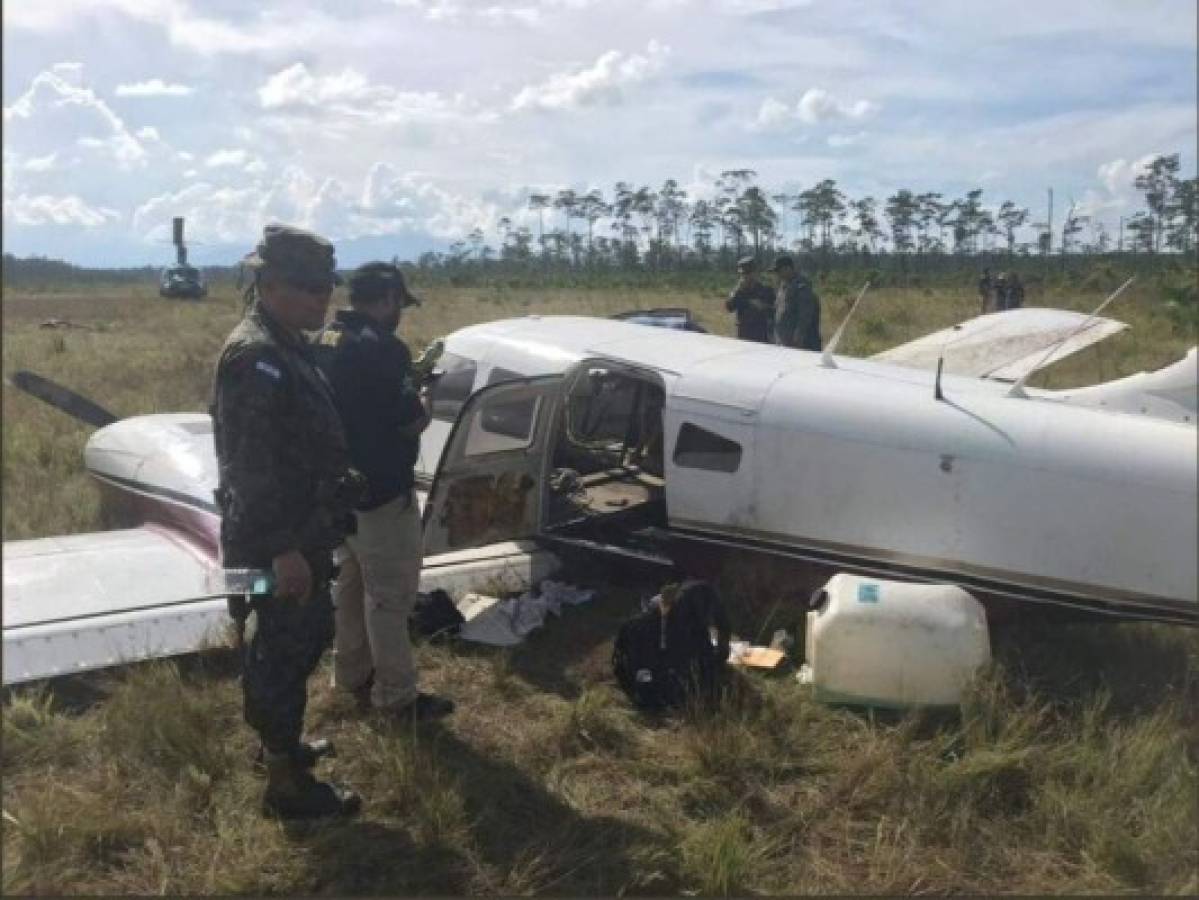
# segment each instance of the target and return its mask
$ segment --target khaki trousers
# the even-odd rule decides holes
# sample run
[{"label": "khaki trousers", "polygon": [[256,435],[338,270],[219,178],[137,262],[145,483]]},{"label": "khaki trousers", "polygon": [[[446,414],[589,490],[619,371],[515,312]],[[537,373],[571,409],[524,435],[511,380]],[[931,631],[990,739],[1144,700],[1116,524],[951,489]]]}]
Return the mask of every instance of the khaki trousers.
[{"label": "khaki trousers", "polygon": [[357,530],[334,555],[341,568],[332,590],[335,607],[334,686],[351,692],[364,684],[374,671],[371,701],[374,707],[400,706],[416,699],[418,682],[407,623],[416,599],[423,556],[423,540],[420,512],[414,493],[401,496],[375,509],[356,512]]}]

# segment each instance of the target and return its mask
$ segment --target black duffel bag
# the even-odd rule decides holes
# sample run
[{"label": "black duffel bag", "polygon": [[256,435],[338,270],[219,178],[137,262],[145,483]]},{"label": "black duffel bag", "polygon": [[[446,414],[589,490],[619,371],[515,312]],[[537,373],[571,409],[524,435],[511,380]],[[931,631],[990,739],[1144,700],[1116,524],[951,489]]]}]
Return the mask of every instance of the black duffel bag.
[{"label": "black duffel bag", "polygon": [[[706,581],[690,580],[678,585],[667,585],[662,589],[660,604],[622,623],[615,640],[612,661],[614,673],[622,688],[636,706],[649,710],[680,707],[692,699],[706,704],[716,698],[725,679],[731,631],[723,605],[715,589]],[[716,628],[717,644],[712,643],[710,628]]]},{"label": "black duffel bag", "polygon": [[448,594],[443,589],[436,589],[429,593],[419,593],[415,602],[410,621],[413,629],[417,635],[431,640],[440,637],[456,635],[465,620]]}]

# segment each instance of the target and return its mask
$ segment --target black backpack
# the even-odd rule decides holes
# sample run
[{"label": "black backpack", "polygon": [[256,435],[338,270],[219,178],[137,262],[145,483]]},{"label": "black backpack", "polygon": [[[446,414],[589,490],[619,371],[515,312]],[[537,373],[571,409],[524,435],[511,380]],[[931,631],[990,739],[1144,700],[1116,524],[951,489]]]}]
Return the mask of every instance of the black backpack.
[{"label": "black backpack", "polygon": [[[684,581],[664,620],[658,605],[622,623],[615,640],[612,661],[614,673],[622,688],[636,706],[649,710],[680,707],[691,698],[707,703],[716,698],[725,676],[729,649],[730,627],[718,594],[707,581]],[[713,645],[709,628],[716,627],[718,644]]]},{"label": "black backpack", "polygon": [[433,639],[438,637],[456,635],[465,620],[448,594],[443,589],[436,589],[429,593],[419,593],[415,602],[410,621],[415,632],[422,637]]}]

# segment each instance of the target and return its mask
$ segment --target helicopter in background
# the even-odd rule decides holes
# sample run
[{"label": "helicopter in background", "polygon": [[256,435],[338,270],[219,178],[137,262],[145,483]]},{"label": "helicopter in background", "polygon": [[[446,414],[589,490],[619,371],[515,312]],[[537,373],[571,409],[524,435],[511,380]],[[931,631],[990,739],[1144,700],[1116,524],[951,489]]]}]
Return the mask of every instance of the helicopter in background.
[{"label": "helicopter in background", "polygon": [[190,299],[203,299],[207,294],[207,285],[201,271],[187,262],[187,249],[184,239],[184,217],[173,217],[173,236],[172,241],[176,249],[176,261],[175,265],[164,268],[160,276],[159,295],[165,298]]}]

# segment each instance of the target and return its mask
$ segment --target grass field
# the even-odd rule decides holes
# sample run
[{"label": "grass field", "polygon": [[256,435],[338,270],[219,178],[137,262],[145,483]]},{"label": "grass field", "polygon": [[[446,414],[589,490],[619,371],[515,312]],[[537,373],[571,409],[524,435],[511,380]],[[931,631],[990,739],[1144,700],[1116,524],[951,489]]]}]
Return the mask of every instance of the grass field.
[{"label": "grass field", "polygon": [[[465,645],[421,646],[417,655],[426,684],[460,704],[450,721],[412,731],[363,718],[329,690],[327,665],[314,678],[308,726],[339,745],[332,771],[366,795],[366,811],[352,823],[288,828],[262,820],[233,664],[222,651],[11,692],[3,706],[3,886],[5,893],[513,893],[1137,892],[1199,893],[1199,634],[1156,626],[1079,626],[996,631],[994,664],[956,715],[882,716],[814,704],[787,674],[743,678],[720,712],[653,720],[632,712],[610,678],[608,661],[615,624],[635,609],[641,588],[607,586],[593,606],[569,612],[511,652]],[[241,308],[230,292],[196,305],[158,300],[149,289],[122,292],[64,288],[49,293],[4,295],[4,371],[29,368],[80,391],[120,415],[204,408],[214,355]],[[8,388],[4,392],[4,537],[14,539],[102,527],[96,493],[80,468],[86,429]],[[641,306],[688,305],[713,331],[730,331],[719,295],[439,289],[404,323],[404,336],[416,346],[469,322],[529,313],[614,312]],[[1108,311],[1134,327],[1037,380],[1055,387],[1109,378],[1170,362],[1196,340],[1175,332],[1154,296],[1134,291]],[[873,352],[976,314],[974,296],[888,290],[869,297],[843,346],[848,354]],[[1028,304],[1090,309],[1098,294],[1029,296]],[[849,299],[825,295],[826,336]],[[728,572],[726,595],[751,573]],[[51,317],[86,327],[42,329]]]}]

